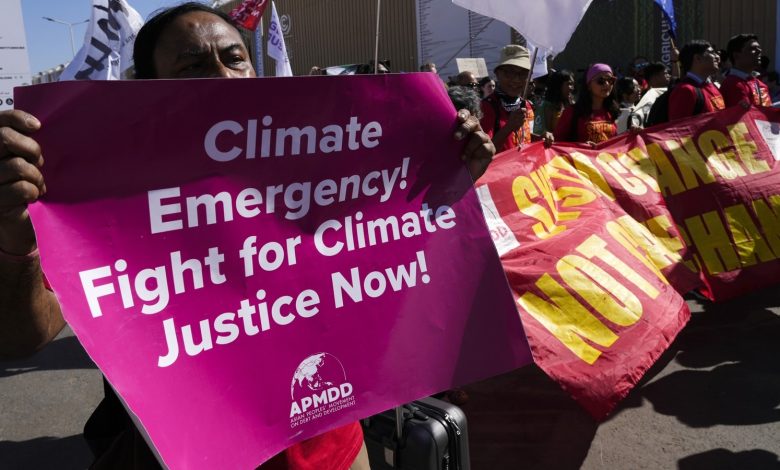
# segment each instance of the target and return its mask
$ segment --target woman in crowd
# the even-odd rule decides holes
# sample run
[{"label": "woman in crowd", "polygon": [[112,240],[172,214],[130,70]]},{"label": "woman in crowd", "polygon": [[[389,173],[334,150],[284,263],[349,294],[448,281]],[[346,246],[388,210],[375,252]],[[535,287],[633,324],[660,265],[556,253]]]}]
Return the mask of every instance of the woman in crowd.
[{"label": "woman in crowd", "polygon": [[484,99],[491,95],[494,91],[496,87],[495,81],[489,76],[486,76],[479,80],[480,97]]},{"label": "woman in crowd", "polygon": [[605,141],[617,135],[617,127],[615,122],[620,113],[618,102],[614,92],[615,77],[609,65],[598,63],[589,67],[585,76],[585,83],[580,90],[575,104],[566,108],[563,112],[556,126],[554,133],[555,141],[579,142],[594,145]]},{"label": "woman in crowd", "polygon": [[617,80],[615,88],[620,102],[620,114],[617,120],[617,131],[619,135],[630,129],[640,129],[642,124],[640,116],[635,112],[635,108],[640,98],[641,90],[640,86],[636,79],[626,76]]},{"label": "woman in crowd", "polygon": [[554,71],[549,77],[543,103],[536,111],[537,118],[535,122],[534,133],[542,135],[546,132],[553,132],[565,108],[573,104],[574,88],[574,74],[568,70]]}]

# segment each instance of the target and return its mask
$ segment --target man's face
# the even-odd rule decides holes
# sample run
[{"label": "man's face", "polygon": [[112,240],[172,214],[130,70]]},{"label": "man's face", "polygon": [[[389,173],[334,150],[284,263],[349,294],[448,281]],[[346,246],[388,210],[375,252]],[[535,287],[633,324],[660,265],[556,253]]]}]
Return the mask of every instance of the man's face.
[{"label": "man's face", "polygon": [[752,40],[743,45],[742,49],[740,51],[733,54],[734,62],[735,67],[741,70],[748,71],[752,71],[760,68],[762,49],[758,41]]},{"label": "man's face", "polygon": [[529,70],[513,65],[501,65],[496,71],[496,76],[498,83],[498,85],[504,93],[511,97],[516,97],[521,96],[524,90],[529,74]]},{"label": "man's face", "polygon": [[160,36],[155,48],[153,57],[157,78],[246,78],[256,76],[249,58],[249,54],[238,31],[219,17],[211,13],[195,11],[179,16],[169,25],[164,30]]},{"label": "man's face", "polygon": [[718,53],[710,46],[702,55],[694,55],[694,62],[692,70],[699,75],[707,77],[716,74],[719,70],[719,65],[720,59]]}]

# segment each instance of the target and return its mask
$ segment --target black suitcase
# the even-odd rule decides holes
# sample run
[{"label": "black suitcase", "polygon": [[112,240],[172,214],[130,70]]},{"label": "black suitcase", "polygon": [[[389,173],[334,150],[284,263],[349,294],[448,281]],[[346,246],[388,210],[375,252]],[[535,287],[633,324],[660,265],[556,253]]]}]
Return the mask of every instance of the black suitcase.
[{"label": "black suitcase", "polygon": [[470,470],[466,416],[460,408],[450,403],[433,398],[425,398],[362,420],[365,440],[372,470]]}]

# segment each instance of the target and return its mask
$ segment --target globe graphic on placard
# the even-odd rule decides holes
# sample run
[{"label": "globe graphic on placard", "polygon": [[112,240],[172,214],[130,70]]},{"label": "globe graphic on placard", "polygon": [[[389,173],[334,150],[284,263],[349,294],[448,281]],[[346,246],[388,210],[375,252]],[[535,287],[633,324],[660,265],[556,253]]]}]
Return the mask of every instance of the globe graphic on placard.
[{"label": "globe graphic on placard", "polygon": [[346,381],[346,375],[340,361],[333,355],[326,353],[320,353],[310,356],[303,360],[297,368],[294,374],[291,386],[291,395],[294,401],[299,397],[311,395],[314,392],[320,392]]}]

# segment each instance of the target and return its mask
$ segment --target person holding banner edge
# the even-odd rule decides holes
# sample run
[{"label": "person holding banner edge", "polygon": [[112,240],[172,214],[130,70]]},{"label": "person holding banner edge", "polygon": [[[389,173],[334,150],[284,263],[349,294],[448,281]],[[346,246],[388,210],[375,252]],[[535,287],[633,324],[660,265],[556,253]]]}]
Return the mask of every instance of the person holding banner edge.
[{"label": "person holding banner edge", "polygon": [[497,81],[495,91],[482,101],[482,110],[483,116],[480,123],[492,140],[498,150],[503,151],[518,148],[533,141],[543,140],[546,146],[550,146],[554,140],[552,133],[548,132],[540,136],[532,134],[532,128],[534,120],[534,111],[532,105],[524,96],[530,75],[531,61],[529,52],[525,47],[513,44],[505,46],[502,50],[500,62],[494,71]]},{"label": "person holding banner edge", "polygon": [[[42,149],[30,135],[42,126],[34,116],[19,110],[0,112],[0,359],[16,358],[34,353],[52,340],[65,325],[56,297],[48,288],[40,266],[33,227],[26,206],[45,194],[46,188],[40,169],[43,164]],[[191,2],[161,11],[148,21],[136,38],[134,54],[137,78],[250,78],[255,76],[250,57],[239,31],[226,14],[199,3]],[[107,396],[87,425],[97,429],[91,447],[101,453],[91,468],[157,468],[157,462],[110,388],[106,387]],[[368,468],[360,427],[354,423],[290,447],[264,465],[263,469]],[[465,141],[462,157],[474,180],[483,173],[495,153],[495,148],[474,117],[465,110],[459,110],[455,139]]]}]

